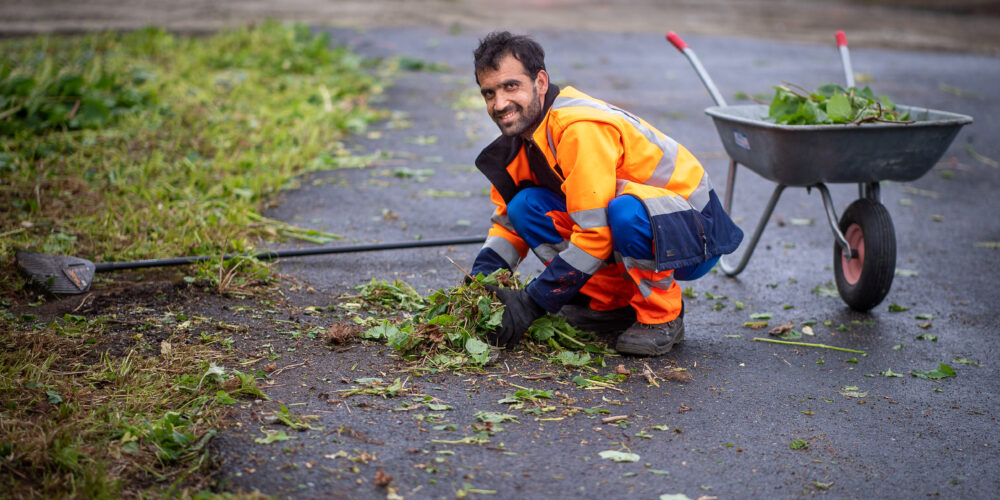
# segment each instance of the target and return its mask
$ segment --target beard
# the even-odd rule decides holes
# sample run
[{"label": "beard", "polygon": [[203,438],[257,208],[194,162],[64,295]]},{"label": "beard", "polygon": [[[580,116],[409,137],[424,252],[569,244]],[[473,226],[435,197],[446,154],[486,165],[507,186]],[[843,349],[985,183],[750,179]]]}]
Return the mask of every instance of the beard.
[{"label": "beard", "polygon": [[[494,111],[492,118],[504,136],[515,136],[523,134],[535,126],[541,115],[541,105],[537,88],[535,88],[527,108],[515,103],[512,103],[504,109]],[[517,118],[511,122],[507,123],[503,123],[499,117],[512,111],[516,113]]]}]

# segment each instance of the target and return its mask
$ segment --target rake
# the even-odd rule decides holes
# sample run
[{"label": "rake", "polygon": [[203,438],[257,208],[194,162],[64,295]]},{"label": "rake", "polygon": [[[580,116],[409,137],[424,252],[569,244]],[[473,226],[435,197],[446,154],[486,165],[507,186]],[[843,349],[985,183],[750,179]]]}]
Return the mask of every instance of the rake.
[{"label": "rake", "polygon": [[212,260],[227,260],[243,257],[250,257],[262,260],[274,260],[283,258],[316,255],[365,252],[398,249],[483,243],[486,238],[479,236],[447,239],[347,246],[322,247],[240,254],[230,254],[219,256],[196,256],[145,260],[125,262],[113,262],[97,263],[78,257],[46,254],[26,251],[16,251],[16,259],[19,270],[32,281],[51,293],[63,295],[82,294],[90,289],[95,273],[131,269],[187,265]]}]

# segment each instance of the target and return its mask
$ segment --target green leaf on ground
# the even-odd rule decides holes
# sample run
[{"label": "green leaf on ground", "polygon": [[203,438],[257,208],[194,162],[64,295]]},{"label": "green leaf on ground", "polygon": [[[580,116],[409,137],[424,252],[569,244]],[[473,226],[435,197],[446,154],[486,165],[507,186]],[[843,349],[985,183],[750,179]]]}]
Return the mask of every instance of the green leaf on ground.
[{"label": "green leaf on ground", "polygon": [[815,487],[820,490],[828,490],[833,484],[834,483],[830,482],[825,483],[815,480],[810,483]]},{"label": "green leaf on ground", "polygon": [[867,391],[860,391],[857,386],[843,386],[839,392],[843,396],[851,398],[863,398],[867,397],[868,393]]},{"label": "green leaf on ground", "polygon": [[477,411],[474,416],[478,421],[486,423],[495,423],[512,422],[519,423],[517,415],[514,415],[500,412],[484,411]]},{"label": "green leaf on ground", "polygon": [[806,441],[797,439],[790,442],[789,448],[793,450],[799,450],[808,449],[808,444]]},{"label": "green leaf on ground", "polygon": [[636,462],[641,458],[638,454],[627,452],[611,450],[607,450],[599,453],[599,456],[604,459],[610,460],[616,462]]},{"label": "green leaf on ground", "polygon": [[915,370],[911,371],[911,375],[918,378],[932,380],[938,380],[957,376],[956,373],[948,364],[939,363],[939,368],[934,370],[927,371],[923,370]]},{"label": "green leaf on ground", "polygon": [[834,287],[830,286],[822,286],[818,285],[812,289],[810,293],[823,297],[828,297],[839,298],[839,294],[838,290]]},{"label": "green leaf on ground", "polygon": [[592,358],[588,353],[584,352],[561,351],[557,355],[550,359],[555,362],[564,366],[573,366],[578,367],[585,366],[590,363]]},{"label": "green leaf on ground", "polygon": [[297,437],[287,435],[284,430],[274,430],[260,429],[266,436],[262,438],[255,438],[254,441],[259,444],[268,444],[276,442],[297,439]]},{"label": "green leaf on ground", "polygon": [[60,393],[56,391],[48,390],[50,391],[46,391],[47,402],[52,405],[57,405],[63,402],[63,399]]}]

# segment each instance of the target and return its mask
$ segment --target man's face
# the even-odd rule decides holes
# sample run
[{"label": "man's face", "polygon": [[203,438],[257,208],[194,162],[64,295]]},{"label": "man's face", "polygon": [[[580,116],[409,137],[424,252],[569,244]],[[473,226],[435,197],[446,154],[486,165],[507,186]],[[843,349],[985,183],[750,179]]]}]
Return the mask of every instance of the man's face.
[{"label": "man's face", "polygon": [[529,129],[541,115],[542,109],[541,97],[547,92],[548,80],[547,73],[542,69],[533,81],[527,74],[523,64],[510,54],[501,59],[498,70],[487,69],[477,74],[481,93],[485,100],[488,113],[498,126],[502,134],[506,136],[522,135],[527,137],[532,133]]}]

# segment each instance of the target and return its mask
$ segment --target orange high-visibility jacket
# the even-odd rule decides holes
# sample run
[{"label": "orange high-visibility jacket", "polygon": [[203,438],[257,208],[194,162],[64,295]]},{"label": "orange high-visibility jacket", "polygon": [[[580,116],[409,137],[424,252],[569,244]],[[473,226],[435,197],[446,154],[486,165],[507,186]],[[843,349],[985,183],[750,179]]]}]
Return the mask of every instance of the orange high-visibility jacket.
[{"label": "orange high-visibility jacket", "polygon": [[530,139],[501,136],[482,151],[475,163],[492,183],[491,198],[497,206],[485,248],[493,249],[513,270],[528,251],[527,245],[516,233],[507,218],[506,203],[521,189],[528,186],[542,186],[564,196],[568,213],[575,224],[567,246],[549,262],[546,271],[528,287],[528,293],[541,305],[553,313],[568,300],[568,292],[575,292],[612,256],[612,241],[607,219],[607,206],[615,196],[632,195],[641,200],[652,220],[654,239],[655,267],[658,271],[689,266],[735,250],[742,239],[742,232],[724,211],[704,169],[690,152],[640,118],[570,87],[563,89],[551,84],[545,99],[544,116]]}]

